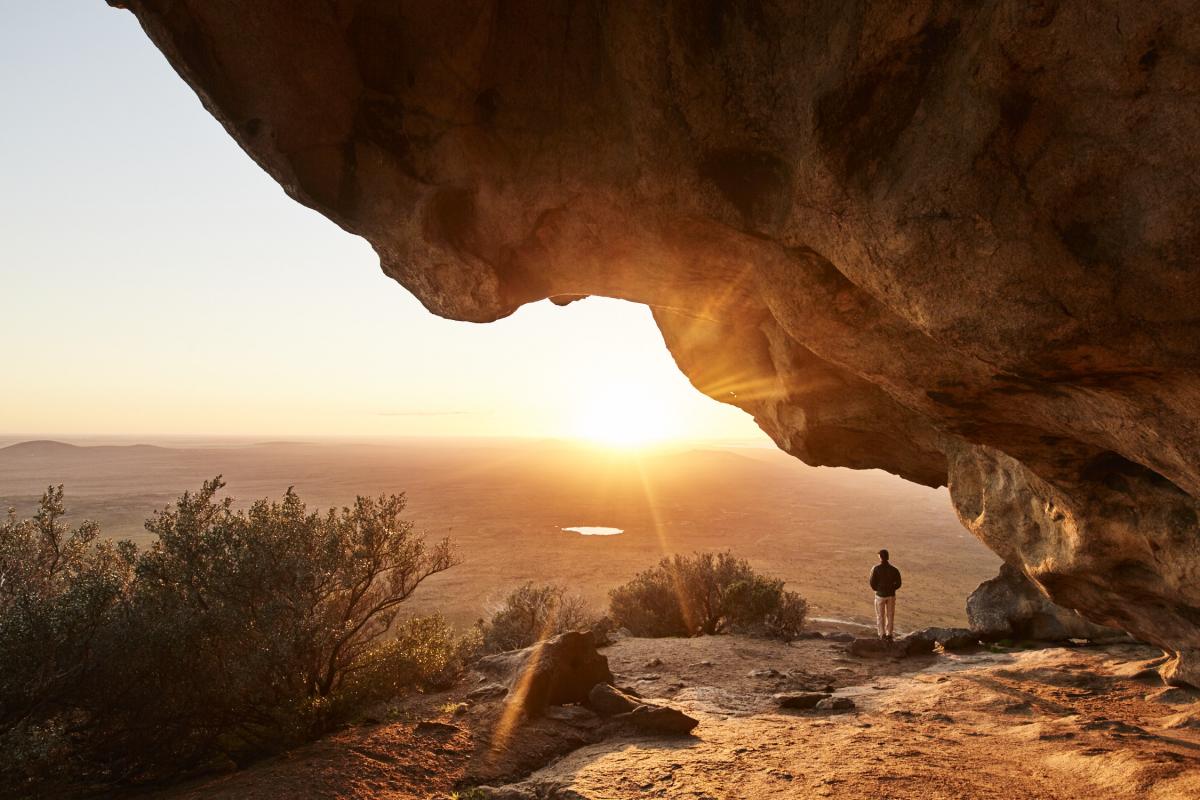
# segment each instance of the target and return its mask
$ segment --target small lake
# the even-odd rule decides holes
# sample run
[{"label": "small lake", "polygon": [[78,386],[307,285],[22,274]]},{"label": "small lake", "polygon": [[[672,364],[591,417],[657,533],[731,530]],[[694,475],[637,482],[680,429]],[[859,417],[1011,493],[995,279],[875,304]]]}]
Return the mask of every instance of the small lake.
[{"label": "small lake", "polygon": [[608,536],[617,535],[623,533],[623,529],[612,527],[577,526],[575,527],[565,527],[560,530],[568,532],[586,536]]}]

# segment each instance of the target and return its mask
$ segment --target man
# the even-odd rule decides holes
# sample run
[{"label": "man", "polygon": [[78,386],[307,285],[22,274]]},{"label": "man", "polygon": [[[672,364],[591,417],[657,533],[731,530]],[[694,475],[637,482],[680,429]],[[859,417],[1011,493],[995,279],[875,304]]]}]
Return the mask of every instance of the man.
[{"label": "man", "polygon": [[899,570],[890,563],[888,550],[882,548],[878,553],[880,563],[874,566],[871,572],[869,583],[875,594],[875,608],[878,636],[889,641],[893,640],[896,592],[901,586],[902,582]]}]

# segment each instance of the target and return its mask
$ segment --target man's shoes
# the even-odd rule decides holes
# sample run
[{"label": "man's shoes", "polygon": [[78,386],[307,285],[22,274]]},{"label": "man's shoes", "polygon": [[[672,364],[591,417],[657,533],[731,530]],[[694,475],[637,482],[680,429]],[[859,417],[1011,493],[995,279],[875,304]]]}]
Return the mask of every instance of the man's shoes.
[{"label": "man's shoes", "polygon": [[882,638],[886,641],[891,642],[895,639],[893,639],[893,635],[889,634]]}]

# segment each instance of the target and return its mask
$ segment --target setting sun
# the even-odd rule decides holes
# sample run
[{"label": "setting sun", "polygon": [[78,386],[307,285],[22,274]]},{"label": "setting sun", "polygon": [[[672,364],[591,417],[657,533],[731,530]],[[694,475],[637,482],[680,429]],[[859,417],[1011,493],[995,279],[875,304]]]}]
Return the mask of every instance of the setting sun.
[{"label": "setting sun", "polygon": [[575,435],[579,438],[606,446],[628,448],[644,446],[680,436],[680,432],[662,398],[656,395],[647,393],[643,387],[631,384],[612,386],[588,396],[579,412],[575,427]]}]

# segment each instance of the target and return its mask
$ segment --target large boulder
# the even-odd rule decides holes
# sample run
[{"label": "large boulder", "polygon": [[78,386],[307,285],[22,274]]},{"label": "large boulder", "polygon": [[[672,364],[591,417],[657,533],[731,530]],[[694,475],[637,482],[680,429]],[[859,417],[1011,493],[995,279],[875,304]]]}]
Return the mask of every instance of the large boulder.
[{"label": "large boulder", "polygon": [[587,631],[570,631],[523,649],[486,657],[477,661],[476,668],[506,681],[509,700],[531,716],[541,714],[548,706],[572,703],[588,703],[590,689],[599,683],[610,683],[614,680],[606,657],[598,653],[594,637]]},{"label": "large boulder", "polygon": [[564,304],[589,293],[648,304],[677,364],[700,391],[747,410],[783,449],[810,464],[883,469],[930,486],[947,485],[963,525],[1006,561],[1018,565],[1055,601],[1170,650],[1169,677],[1200,683],[1200,458],[1200,191],[1200,105],[1188,87],[1200,85],[1200,28],[1189,0],[1105,3],[1102,24],[1094,0],[981,0],[975,3],[658,1],[392,3],[388,0],[109,0],[127,8],[232,137],[295,198],[373,244],[383,268],[437,315],[483,323],[547,297]]},{"label": "large boulder", "polygon": [[1102,641],[1126,638],[1124,632],[1114,628],[1094,624],[1072,610],[1054,604],[1017,568],[1006,563],[1001,566],[999,575],[980,584],[967,600],[967,614],[971,633],[984,641],[997,641],[1005,639],[1051,641],[1062,641],[1073,638]]}]

